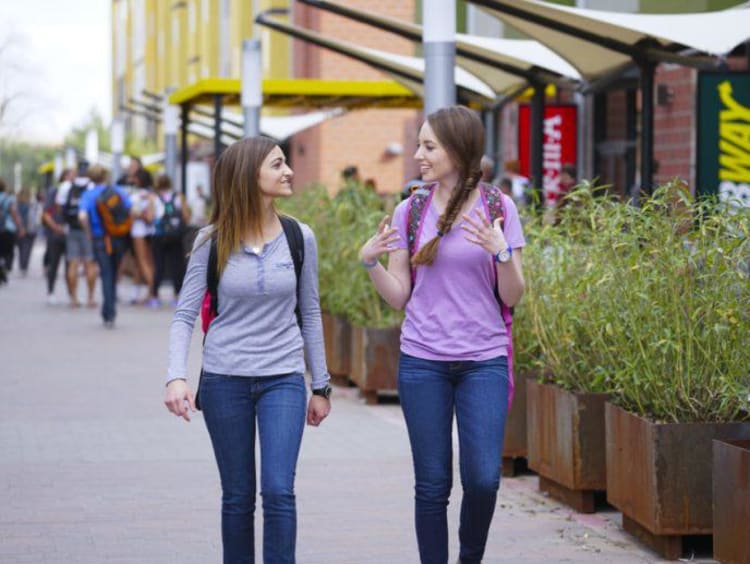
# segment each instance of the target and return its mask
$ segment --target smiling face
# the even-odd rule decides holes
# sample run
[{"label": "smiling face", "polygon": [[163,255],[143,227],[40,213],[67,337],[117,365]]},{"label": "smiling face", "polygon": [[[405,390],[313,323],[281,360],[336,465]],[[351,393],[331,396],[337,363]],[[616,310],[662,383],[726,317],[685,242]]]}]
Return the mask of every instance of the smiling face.
[{"label": "smiling face", "polygon": [[283,197],[287,197],[293,195],[292,185],[293,172],[286,162],[286,158],[280,147],[275,146],[264,160],[258,172],[258,186],[262,195],[270,198]]},{"label": "smiling face", "polygon": [[420,130],[418,138],[418,149],[413,157],[419,162],[421,177],[424,182],[439,182],[442,184],[455,184],[455,180],[458,174],[455,166],[451,160],[446,150],[440,142],[431,127],[429,122],[425,121]]}]

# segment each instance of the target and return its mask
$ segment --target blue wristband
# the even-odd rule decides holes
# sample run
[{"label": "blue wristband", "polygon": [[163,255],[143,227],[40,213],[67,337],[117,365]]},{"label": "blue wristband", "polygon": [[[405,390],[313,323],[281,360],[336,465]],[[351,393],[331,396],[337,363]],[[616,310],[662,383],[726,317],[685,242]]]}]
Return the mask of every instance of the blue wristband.
[{"label": "blue wristband", "polygon": [[360,261],[363,266],[368,270],[370,270],[379,264],[379,263],[378,259],[374,259],[373,261],[369,262],[367,262],[363,260]]}]

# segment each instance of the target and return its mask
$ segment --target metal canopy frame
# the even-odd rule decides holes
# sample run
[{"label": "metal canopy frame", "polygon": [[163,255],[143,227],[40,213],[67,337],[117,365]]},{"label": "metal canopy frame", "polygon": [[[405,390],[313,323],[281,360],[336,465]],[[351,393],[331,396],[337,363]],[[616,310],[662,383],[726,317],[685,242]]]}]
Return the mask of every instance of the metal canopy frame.
[{"label": "metal canopy frame", "polygon": [[[394,81],[373,81],[298,79],[264,79],[262,83],[263,107],[286,108],[313,108],[317,109],[339,107],[350,109],[375,108],[422,108],[422,99],[404,86]],[[241,96],[241,79],[205,78],[169,94],[168,102],[181,107],[180,143],[181,147],[181,189],[185,192],[188,155],[188,131],[191,110],[205,117],[207,111],[193,108],[199,105],[212,107],[213,127],[214,155],[217,159],[223,150],[222,138],[223,130],[222,109],[226,106],[239,106]],[[156,99],[157,95],[150,93],[149,97]]]},{"label": "metal canopy frame", "polygon": [[[537,192],[536,201],[543,205],[544,192],[543,187],[543,154],[545,94],[546,85],[550,83],[557,85],[570,86],[575,84],[575,80],[561,75],[550,70],[537,67],[525,68],[492,58],[465,47],[461,42],[456,41],[456,55],[522,78],[534,89],[531,101],[530,145],[532,185]],[[345,17],[397,35],[418,43],[422,42],[421,27],[414,24],[397,23],[384,16],[376,17],[359,10],[324,0],[296,0],[301,3]],[[494,120],[497,108],[490,108],[492,115],[491,124]],[[498,100],[496,107],[508,100],[508,97]],[[493,132],[487,132],[488,136]]]},{"label": "metal canopy frame", "polygon": [[[675,51],[681,47],[675,45],[668,48],[657,46],[655,41],[642,41],[635,44],[626,43],[594,32],[586,28],[569,25],[533,12],[518,4],[511,6],[491,0],[468,0],[469,2],[502,14],[524,19],[533,23],[605,48],[630,57],[640,70],[640,86],[642,95],[641,124],[641,138],[640,189],[647,194],[653,191],[654,159],[654,81],[656,65],[661,62],[675,63],[700,69],[715,68],[719,65],[717,58],[687,55],[682,55]],[[550,5],[549,9],[556,9],[555,5]]]}]

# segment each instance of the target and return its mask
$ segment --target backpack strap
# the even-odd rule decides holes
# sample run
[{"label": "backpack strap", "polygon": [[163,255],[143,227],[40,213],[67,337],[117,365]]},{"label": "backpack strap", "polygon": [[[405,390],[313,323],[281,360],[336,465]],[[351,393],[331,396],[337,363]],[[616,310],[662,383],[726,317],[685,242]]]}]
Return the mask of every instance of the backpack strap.
[{"label": "backpack strap", "polygon": [[300,330],[303,325],[300,307],[300,284],[302,268],[304,261],[304,237],[299,223],[294,219],[288,216],[283,215],[279,216],[290,251],[293,261],[296,278],[296,300],[295,313]]},{"label": "backpack strap", "polygon": [[[416,254],[423,227],[424,221],[425,213],[429,206],[434,193],[434,185],[425,185],[413,191],[408,200],[408,210],[406,216],[406,226],[408,250],[410,259]],[[413,285],[416,279],[416,267],[411,266],[411,280]]]},{"label": "backpack strap", "polygon": [[[492,224],[499,217],[501,221],[500,226],[504,232],[506,213],[506,205],[505,198],[507,198],[498,187],[484,183],[480,183],[479,189],[485,211]],[[512,328],[512,323],[513,309],[505,304],[500,297],[497,288],[497,270],[493,263],[493,269],[494,281],[493,290],[500,307],[501,316],[505,325],[508,338],[507,352],[508,366],[509,385],[508,408],[512,404],[514,392],[513,363]]]}]

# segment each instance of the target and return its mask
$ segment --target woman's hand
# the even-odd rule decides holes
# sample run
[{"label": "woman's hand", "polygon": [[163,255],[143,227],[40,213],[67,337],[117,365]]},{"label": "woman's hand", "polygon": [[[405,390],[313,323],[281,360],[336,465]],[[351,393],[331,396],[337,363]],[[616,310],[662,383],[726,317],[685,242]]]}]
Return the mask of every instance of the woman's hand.
[{"label": "woman's hand", "polygon": [[169,411],[179,417],[183,417],[186,421],[190,421],[189,410],[196,411],[194,395],[188,386],[185,380],[180,379],[176,379],[169,382],[166,388],[166,397],[164,403]]},{"label": "woman's hand", "polygon": [[307,416],[307,424],[313,426],[318,426],[328,415],[331,409],[330,400],[324,397],[316,395],[312,395],[309,401]]},{"label": "woman's hand", "polygon": [[376,260],[384,253],[389,253],[398,250],[391,245],[400,239],[396,229],[388,226],[389,215],[386,215],[379,224],[375,235],[368,240],[361,249],[360,254],[361,261],[367,263],[371,263]]},{"label": "woman's hand", "polygon": [[460,226],[467,234],[464,235],[466,240],[480,246],[490,254],[494,255],[503,250],[507,249],[508,245],[504,236],[501,225],[502,219],[498,217],[492,225],[483,215],[477,218],[464,214],[463,217],[466,222]]}]

